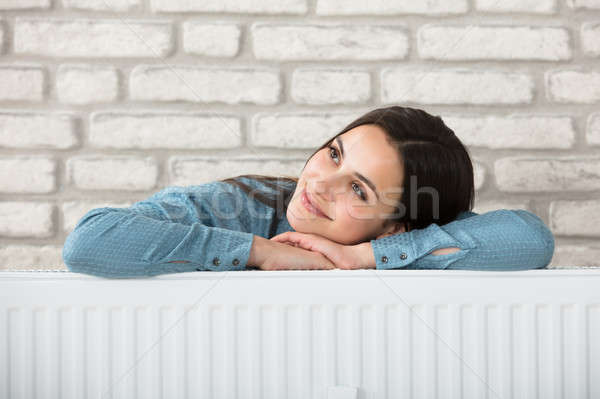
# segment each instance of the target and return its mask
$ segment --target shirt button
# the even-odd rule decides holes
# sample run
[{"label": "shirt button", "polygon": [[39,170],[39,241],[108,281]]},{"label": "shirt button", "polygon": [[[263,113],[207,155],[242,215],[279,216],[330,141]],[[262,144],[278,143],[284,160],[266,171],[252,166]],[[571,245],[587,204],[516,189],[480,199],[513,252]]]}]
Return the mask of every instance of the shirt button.
[{"label": "shirt button", "polygon": [[381,260],[383,263],[387,263],[388,262],[388,258],[386,256],[382,256]]},{"label": "shirt button", "polygon": [[213,260],[213,264],[216,266],[219,266],[220,265],[220,261],[218,257],[215,257]]},{"label": "shirt button", "polygon": [[234,266],[237,266],[239,264],[239,260],[238,259],[234,259],[232,263],[233,263]]},{"label": "shirt button", "polygon": [[401,253],[400,258],[404,260],[404,259],[408,258],[407,257],[406,253]]}]

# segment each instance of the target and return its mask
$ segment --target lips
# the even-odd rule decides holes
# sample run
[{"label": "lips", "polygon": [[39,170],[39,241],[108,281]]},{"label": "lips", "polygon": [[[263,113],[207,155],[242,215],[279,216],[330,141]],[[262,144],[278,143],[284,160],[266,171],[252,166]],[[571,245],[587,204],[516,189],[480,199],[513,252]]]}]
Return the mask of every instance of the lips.
[{"label": "lips", "polygon": [[303,189],[302,196],[301,201],[302,199],[303,204],[308,210],[317,215],[328,219],[331,220],[316,204],[313,199],[312,201],[310,195],[306,189]]}]

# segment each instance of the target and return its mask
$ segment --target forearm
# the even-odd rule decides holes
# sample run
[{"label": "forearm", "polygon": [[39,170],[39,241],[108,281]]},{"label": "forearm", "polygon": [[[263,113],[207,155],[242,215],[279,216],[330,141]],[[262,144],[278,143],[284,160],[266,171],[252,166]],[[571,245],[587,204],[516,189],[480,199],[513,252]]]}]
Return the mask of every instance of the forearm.
[{"label": "forearm", "polygon": [[[365,242],[359,244],[355,246],[355,251],[356,255],[360,262],[361,268],[376,268],[376,262],[374,252],[372,247],[371,242]],[[433,255],[441,255],[453,253],[458,251],[461,249],[454,247],[449,248],[444,248],[438,249],[432,252]]]},{"label": "forearm", "polygon": [[251,247],[251,234],[242,232],[207,226],[197,223],[189,225],[163,220],[159,220],[140,214],[131,209],[109,208],[98,208],[85,215],[65,241],[62,254],[64,262],[71,271],[107,277],[127,277],[150,276],[159,274],[203,270],[240,270]]},{"label": "forearm", "polygon": [[376,263],[374,253],[372,246],[370,242],[364,242],[359,244],[355,245],[355,254],[359,262],[360,268],[372,269],[376,269]]},{"label": "forearm", "polygon": [[267,256],[270,246],[272,242],[265,238],[260,236],[254,235],[249,257],[246,266],[248,268],[253,268],[260,267],[264,262]]}]

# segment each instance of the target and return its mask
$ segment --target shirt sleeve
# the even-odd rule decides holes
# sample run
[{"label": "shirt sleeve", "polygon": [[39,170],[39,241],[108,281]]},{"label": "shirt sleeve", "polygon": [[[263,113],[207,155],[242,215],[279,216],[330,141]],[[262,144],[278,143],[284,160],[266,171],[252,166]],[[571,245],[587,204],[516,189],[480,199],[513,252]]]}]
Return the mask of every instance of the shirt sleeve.
[{"label": "shirt sleeve", "polygon": [[[554,251],[554,238],[552,233],[538,216],[525,210],[512,210],[502,209],[479,214],[464,211],[456,220],[441,226],[434,223],[425,228],[397,234],[370,241],[373,249],[376,262],[376,269],[454,269],[477,270],[522,270],[546,267],[551,261]],[[458,247],[459,251],[443,255],[434,255],[430,253],[436,249]]]},{"label": "shirt sleeve", "polygon": [[65,241],[62,254],[65,264],[71,271],[106,277],[129,277],[150,276],[168,273],[195,271],[224,271],[245,269],[249,257],[254,235],[248,232],[232,230],[220,227],[207,226],[197,214],[197,210],[187,202],[184,196],[169,192],[160,195],[156,194],[148,199],[137,203],[128,208],[117,208],[107,207],[92,209],[83,216]]}]

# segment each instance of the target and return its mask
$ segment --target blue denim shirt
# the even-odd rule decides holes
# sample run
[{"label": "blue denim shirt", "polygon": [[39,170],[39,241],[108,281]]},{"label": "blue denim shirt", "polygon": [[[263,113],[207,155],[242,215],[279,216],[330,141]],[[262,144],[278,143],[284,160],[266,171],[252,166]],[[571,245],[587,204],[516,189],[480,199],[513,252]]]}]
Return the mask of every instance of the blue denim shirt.
[{"label": "blue denim shirt", "polygon": [[[65,241],[62,254],[65,264],[71,271],[107,277],[137,277],[179,272],[244,270],[249,257],[254,235],[271,238],[269,226],[276,215],[274,209],[249,196],[241,188],[219,181],[199,185],[168,187],[127,208],[102,207],[90,210],[82,217]],[[551,232],[538,216],[528,211],[500,209],[482,214],[463,212],[453,221],[441,226],[434,223],[425,228],[393,235],[371,241],[377,269],[459,269],[482,270],[520,270],[546,267],[550,263],[554,250],[554,239]],[[274,235],[293,230],[283,212],[283,217],[277,221]],[[270,190],[270,188],[251,178],[241,178],[250,188]],[[433,250],[457,246],[461,251],[443,255],[432,255]],[[183,260],[188,263],[172,263]]]}]

